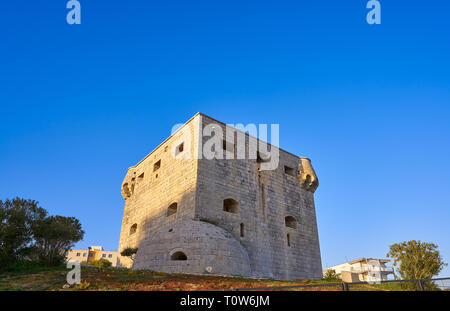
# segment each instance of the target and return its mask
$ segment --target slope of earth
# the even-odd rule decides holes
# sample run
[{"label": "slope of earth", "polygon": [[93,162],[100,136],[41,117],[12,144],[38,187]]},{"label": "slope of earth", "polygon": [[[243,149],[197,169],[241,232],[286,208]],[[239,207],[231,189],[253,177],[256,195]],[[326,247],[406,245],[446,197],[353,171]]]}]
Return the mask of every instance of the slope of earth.
[{"label": "slope of earth", "polygon": [[[125,270],[121,269],[88,267],[82,266],[81,271],[81,285],[66,286],[66,278],[68,270],[63,267],[51,270],[22,273],[0,273],[0,291],[17,290],[36,290],[57,291],[62,290],[66,291],[81,290],[108,291],[181,291],[208,290],[230,290],[234,288],[247,288],[280,286],[329,284],[338,282],[321,280],[313,281],[309,280],[289,281],[280,281],[268,279],[256,279],[237,277],[229,277],[209,275],[199,275],[171,274],[148,271]],[[384,284],[359,285],[353,290],[401,290],[397,283]],[[343,289],[340,285],[323,287],[311,287],[300,289],[289,289],[292,290],[325,291],[339,291]]]}]

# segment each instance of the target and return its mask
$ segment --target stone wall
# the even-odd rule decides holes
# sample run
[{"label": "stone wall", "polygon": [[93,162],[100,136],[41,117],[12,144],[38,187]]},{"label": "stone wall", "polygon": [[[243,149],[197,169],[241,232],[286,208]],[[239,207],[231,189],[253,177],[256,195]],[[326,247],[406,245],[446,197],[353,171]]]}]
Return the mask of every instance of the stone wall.
[{"label": "stone wall", "polygon": [[[217,274],[250,276],[251,272],[249,258],[247,253],[240,243],[235,239],[226,231],[214,225],[202,221],[182,220],[164,227],[157,231],[151,238],[146,240],[141,246],[142,250],[136,259],[133,268],[138,269],[148,269],[171,273],[212,273]],[[185,254],[187,258],[173,260],[177,253]]]},{"label": "stone wall", "polygon": [[[204,159],[199,160],[196,217],[209,221],[228,231],[243,244],[249,255],[253,275],[283,279],[321,278],[322,270],[313,193],[302,188],[300,175],[301,159],[280,149],[280,161],[277,169],[272,171],[259,171],[260,165],[256,159],[236,160],[226,159],[213,161]],[[239,202],[239,213],[228,213],[223,210],[224,199],[231,198]],[[295,230],[285,225],[285,218],[289,216],[295,218],[297,225]],[[202,126],[218,122],[204,115],[202,121]],[[293,176],[285,173],[285,166],[295,169]],[[241,223],[245,229],[241,238]],[[246,149],[248,154],[248,136],[246,142]],[[221,124],[224,134],[226,125]],[[203,142],[210,138],[204,137]],[[289,235],[289,247],[287,240]]]},{"label": "stone wall", "polygon": [[[308,159],[298,157],[280,149],[280,161],[277,169],[270,171],[259,170],[261,165],[256,159],[236,159],[210,160],[197,158],[209,136],[199,139],[199,133],[206,125],[214,123],[223,128],[225,134],[225,125],[202,114],[196,114],[181,130],[170,137],[139,163],[129,169],[122,186],[122,194],[126,200],[119,251],[128,246],[140,247],[133,268],[144,268],[160,271],[202,273],[208,266],[216,274],[235,274],[282,279],[306,279],[323,277],[313,194],[317,187],[318,181]],[[187,256],[187,260],[171,260],[171,253],[179,251]],[[178,145],[192,141],[178,157],[174,155]],[[178,203],[177,212],[168,217],[168,207],[174,202]],[[233,204],[229,211],[224,211],[224,200]],[[154,165],[161,159],[160,167],[154,172]],[[190,157],[182,158],[187,150],[192,153]],[[131,233],[133,224],[137,224],[136,233]],[[197,228],[197,233],[193,234],[189,226]],[[248,151],[248,136],[245,147]],[[285,167],[291,168],[286,172]]]},{"label": "stone wall", "polygon": [[[194,215],[195,203],[195,191],[197,175],[197,161],[193,158],[183,158],[181,154],[175,155],[176,148],[184,141],[182,138],[183,134],[189,135],[193,142],[195,141],[194,132],[195,122],[189,122],[185,127],[183,133],[179,131],[165,141],[150,154],[137,164],[129,169],[122,185],[122,193],[125,199],[125,205],[119,247],[119,252],[128,247],[139,247],[142,242],[163,226],[185,219],[192,219]],[[193,154],[197,152],[195,144],[184,144],[184,153],[188,151]],[[168,207],[174,203],[177,203],[177,212],[168,217]],[[138,227],[132,234],[134,224]]]}]

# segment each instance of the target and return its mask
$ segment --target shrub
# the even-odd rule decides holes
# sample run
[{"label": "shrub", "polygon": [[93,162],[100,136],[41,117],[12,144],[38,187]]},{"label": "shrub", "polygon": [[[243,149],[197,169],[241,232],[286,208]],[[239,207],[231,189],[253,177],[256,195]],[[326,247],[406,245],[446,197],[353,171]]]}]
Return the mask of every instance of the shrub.
[{"label": "shrub", "polygon": [[331,269],[327,269],[324,275],[324,279],[328,281],[340,281],[340,279],[338,275],[336,274],[335,270]]},{"label": "shrub", "polygon": [[82,264],[93,265],[99,267],[111,267],[112,265],[112,263],[106,259],[101,258],[101,259],[88,262],[84,261],[80,263]]},{"label": "shrub", "polygon": [[121,256],[128,257],[133,261],[138,250],[138,248],[135,248],[127,247],[121,251]]}]

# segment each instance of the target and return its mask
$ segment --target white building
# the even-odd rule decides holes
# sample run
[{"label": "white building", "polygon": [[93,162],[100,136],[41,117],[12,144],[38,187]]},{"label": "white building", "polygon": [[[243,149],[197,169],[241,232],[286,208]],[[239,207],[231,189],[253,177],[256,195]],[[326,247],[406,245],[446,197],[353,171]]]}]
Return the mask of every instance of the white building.
[{"label": "white building", "polygon": [[335,271],[336,274],[345,282],[355,282],[370,281],[374,282],[379,281],[388,280],[388,275],[394,273],[393,267],[386,264],[392,262],[388,259],[362,258],[341,264],[330,267],[323,270],[325,276],[326,271],[330,269]]}]

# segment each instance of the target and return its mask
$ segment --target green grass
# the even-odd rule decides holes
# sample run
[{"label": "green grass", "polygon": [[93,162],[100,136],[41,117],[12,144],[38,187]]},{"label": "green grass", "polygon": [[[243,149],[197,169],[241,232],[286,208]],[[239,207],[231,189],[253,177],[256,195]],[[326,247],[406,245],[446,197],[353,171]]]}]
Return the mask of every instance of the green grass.
[{"label": "green grass", "polygon": [[40,272],[45,271],[57,271],[62,269],[66,269],[64,265],[52,266],[47,266],[40,261],[34,261],[22,260],[14,263],[1,270],[0,271],[0,276],[7,274],[11,275],[26,274],[31,274]]},{"label": "green grass", "polygon": [[[56,291],[63,290],[78,291],[93,290],[100,291],[159,290],[199,290],[245,288],[271,287],[299,285],[317,285],[339,283],[335,286],[325,287],[314,286],[312,287],[287,289],[291,291],[342,291],[341,280],[309,280],[283,281],[271,279],[260,279],[246,278],[241,276],[227,277],[212,275],[201,275],[171,274],[146,270],[132,270],[112,268],[92,267],[81,266],[81,284],[66,289],[66,277],[68,270],[65,266],[55,267],[44,267],[32,262],[28,264],[19,264],[9,271],[0,274],[0,291],[21,290],[37,290]],[[369,284],[355,285],[349,284],[351,291],[395,291],[406,290],[398,283],[386,283],[382,284]]]}]

